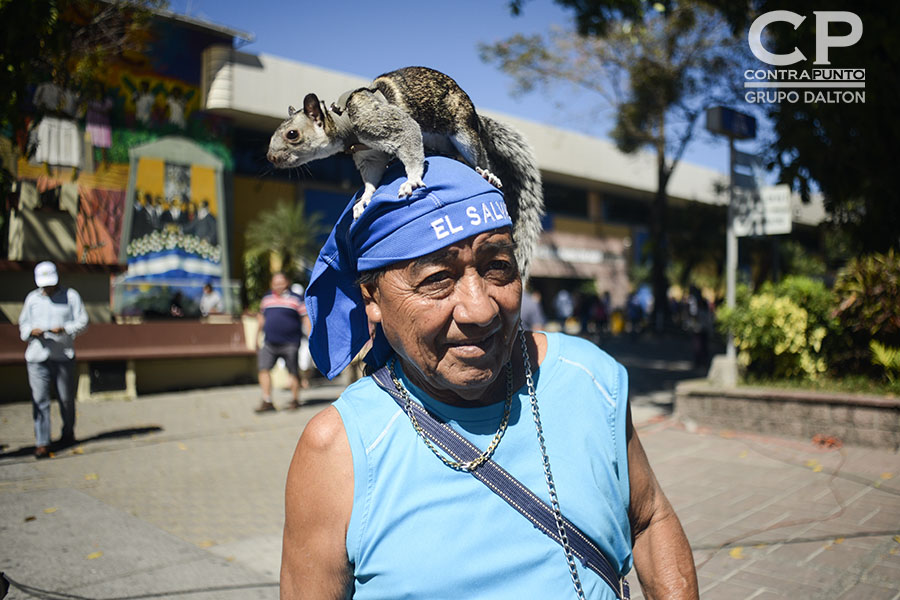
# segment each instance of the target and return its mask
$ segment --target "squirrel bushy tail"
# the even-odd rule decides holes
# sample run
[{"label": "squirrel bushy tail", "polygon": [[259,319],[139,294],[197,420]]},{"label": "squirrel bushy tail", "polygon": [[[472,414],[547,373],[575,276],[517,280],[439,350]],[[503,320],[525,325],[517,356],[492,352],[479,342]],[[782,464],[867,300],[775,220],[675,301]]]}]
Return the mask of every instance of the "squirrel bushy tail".
[{"label": "squirrel bushy tail", "polygon": [[536,249],[539,236],[542,229],[541,220],[544,214],[543,190],[540,173],[533,150],[522,134],[510,125],[479,114],[481,138],[486,150],[492,173],[498,177],[502,183],[507,206],[514,224],[513,237],[518,247],[516,252],[523,281],[527,280],[531,259]]}]

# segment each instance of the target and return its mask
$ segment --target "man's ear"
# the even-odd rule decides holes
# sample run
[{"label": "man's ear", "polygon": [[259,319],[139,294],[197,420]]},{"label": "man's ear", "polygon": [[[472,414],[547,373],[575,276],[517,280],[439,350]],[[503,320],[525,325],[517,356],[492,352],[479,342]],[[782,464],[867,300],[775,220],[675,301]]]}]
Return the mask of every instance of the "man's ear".
[{"label": "man's ear", "polygon": [[361,293],[363,300],[368,320],[372,324],[381,323],[382,319],[382,315],[380,307],[378,303],[378,291],[375,283],[367,283],[360,286]]}]

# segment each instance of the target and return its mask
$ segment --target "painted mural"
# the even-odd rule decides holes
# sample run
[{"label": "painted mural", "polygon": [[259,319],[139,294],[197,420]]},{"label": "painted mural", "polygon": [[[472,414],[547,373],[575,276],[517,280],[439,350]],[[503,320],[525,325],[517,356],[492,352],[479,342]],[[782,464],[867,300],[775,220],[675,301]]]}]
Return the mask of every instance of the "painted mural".
[{"label": "painted mural", "polygon": [[132,182],[129,191],[130,200],[126,221],[131,229],[123,232],[127,270],[119,283],[117,310],[119,314],[152,317],[198,316],[202,287],[208,283],[220,290],[225,269],[223,259],[226,250],[220,232],[222,214],[221,169],[210,165],[200,149],[195,165],[157,156],[184,156],[184,148],[197,148],[183,138],[168,138],[152,145],[141,147],[132,159]]},{"label": "painted mural", "polygon": [[137,181],[132,216],[132,228],[127,250],[129,277],[161,278],[188,277],[221,277],[221,248],[218,241],[217,207],[215,171],[207,167],[168,163],[158,159],[142,158],[138,163]]},{"label": "painted mural", "polygon": [[11,209],[10,218],[11,225],[8,252],[10,260],[42,260],[47,258],[64,262],[113,265],[118,264],[125,203],[125,190],[107,182],[87,175],[74,184],[69,178],[52,177],[33,168],[20,175],[18,202]]},{"label": "painted mural", "polygon": [[[221,185],[222,169],[233,169],[230,121],[201,110],[202,52],[211,44],[232,43],[230,36],[162,18],[154,21],[143,53],[127,52],[105,66],[95,80],[83,89],[73,90],[49,80],[33,88],[31,101],[37,113],[46,115],[15,139],[20,152],[18,175],[31,199],[11,211],[17,227],[10,229],[10,259],[52,258],[59,261],[114,265],[127,263],[127,271],[114,289],[116,313],[147,316],[191,316],[204,283],[211,282],[219,292],[227,262],[227,240],[223,239]],[[143,156],[135,163],[131,158],[132,150],[175,138],[187,140],[215,159],[216,169],[205,159],[196,164]]]}]

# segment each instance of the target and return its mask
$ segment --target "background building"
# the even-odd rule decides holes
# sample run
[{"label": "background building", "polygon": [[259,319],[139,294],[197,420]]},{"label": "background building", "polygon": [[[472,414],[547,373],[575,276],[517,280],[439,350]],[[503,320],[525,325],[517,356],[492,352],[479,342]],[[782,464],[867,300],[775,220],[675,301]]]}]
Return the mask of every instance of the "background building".
[{"label": "background building", "polygon": [[[85,298],[93,326],[77,345],[83,366],[80,396],[87,397],[124,389],[131,393],[228,382],[254,376],[252,319],[241,321],[244,230],[259,213],[280,203],[305,202],[307,213],[319,213],[331,225],[361,181],[349,156],[340,155],[289,171],[276,171],[265,159],[269,137],[293,106],[312,90],[327,103],[370,81],[279,57],[241,52],[238,47],[252,35],[185,16],[161,12],[153,19],[147,51],[112,63],[94,89],[77,94],[48,83],[35,87],[32,102],[54,112],[34,126],[30,141],[38,144],[30,161],[22,151],[17,163],[17,190],[8,203],[3,235],[7,245],[7,260],[0,262],[0,277],[0,371],[5,381],[18,382],[2,394],[26,398],[23,351],[15,326],[24,296],[33,288],[32,267],[43,259],[58,262],[64,283],[77,288]],[[519,128],[533,145],[544,180],[547,215],[532,274],[532,284],[542,292],[547,315],[553,315],[551,300],[562,289],[608,295],[612,307],[623,306],[633,287],[632,266],[641,264],[650,204],[656,188],[655,158],[649,153],[624,155],[608,141],[484,111]],[[670,230],[677,234],[724,250],[725,174],[682,162],[670,182]],[[200,322],[197,305],[202,285],[208,281],[222,292],[229,317]],[[795,220],[811,233],[824,214],[796,201]],[[18,138],[13,144],[23,151],[30,140]],[[720,259],[714,253],[704,258],[718,266]]]}]

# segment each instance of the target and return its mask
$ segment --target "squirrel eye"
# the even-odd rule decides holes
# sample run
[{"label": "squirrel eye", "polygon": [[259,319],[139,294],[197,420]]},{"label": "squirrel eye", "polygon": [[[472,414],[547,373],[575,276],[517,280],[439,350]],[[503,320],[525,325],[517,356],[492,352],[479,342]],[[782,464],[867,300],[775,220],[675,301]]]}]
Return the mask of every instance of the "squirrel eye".
[{"label": "squirrel eye", "polygon": [[289,130],[285,135],[285,137],[289,140],[296,141],[299,137],[299,132],[296,130]]}]

